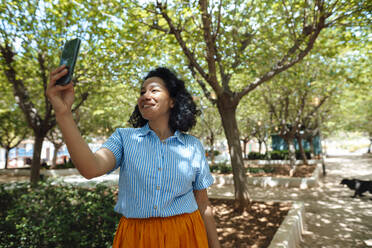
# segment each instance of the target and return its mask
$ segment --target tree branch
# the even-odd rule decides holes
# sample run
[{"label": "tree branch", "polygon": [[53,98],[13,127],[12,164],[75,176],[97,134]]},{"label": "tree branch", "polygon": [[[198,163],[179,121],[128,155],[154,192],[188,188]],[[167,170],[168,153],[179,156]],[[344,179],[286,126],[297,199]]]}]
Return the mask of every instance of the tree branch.
[{"label": "tree branch", "polygon": [[219,7],[218,16],[216,28],[215,32],[213,36],[213,40],[216,41],[218,35],[220,30],[221,24],[221,14],[222,4],[222,0],[220,0]]},{"label": "tree branch", "polygon": [[348,14],[345,14],[341,15],[329,22],[325,24],[325,27],[330,27],[336,25],[336,23],[339,23],[340,25],[344,25],[348,26],[350,24],[341,24],[340,21],[348,17],[358,13],[362,11],[363,10],[358,8],[352,11],[346,13]]},{"label": "tree branch", "polygon": [[[322,15],[317,23],[315,28],[311,30],[311,34],[306,33],[304,34],[296,40],[294,45],[290,48],[285,56],[271,68],[271,70],[267,72],[246,87],[240,92],[238,93],[238,97],[241,98],[248,93],[254,89],[258,86],[274,77],[276,75],[282,72],[291,67],[300,61],[310,52],[314,45],[314,44],[322,29],[325,28],[325,24],[326,16]],[[300,44],[304,41],[306,37],[309,37],[306,46],[304,50],[300,50],[299,48]],[[288,59],[295,54],[299,50],[301,51],[291,60]]]},{"label": "tree branch", "polygon": [[298,109],[298,112],[296,118],[295,117],[296,122],[301,122],[303,115],[305,109],[306,103],[308,92],[309,91],[305,91],[301,98],[299,99],[300,101],[300,105]]},{"label": "tree branch", "polygon": [[86,101],[89,95],[89,94],[90,93],[86,92],[81,95],[81,99],[75,106],[72,110],[73,113],[77,111],[82,104]]},{"label": "tree branch", "polygon": [[37,58],[39,63],[40,71],[40,75],[42,79],[44,94],[45,108],[45,118],[43,119],[47,120],[50,118],[52,111],[52,106],[49,101],[45,93],[46,93],[47,86],[48,82],[47,69],[45,66],[45,59],[42,53],[40,52],[38,52],[38,56]]},{"label": "tree branch", "polygon": [[157,7],[159,10],[162,16],[166,21],[170,29],[170,33],[172,33],[181,47],[185,55],[188,59],[190,63],[191,66],[195,68],[198,72],[211,86],[215,91],[219,95],[222,91],[221,87],[218,85],[217,81],[211,81],[210,79],[210,75],[206,73],[197,61],[194,54],[193,54],[187,46],[181,35],[181,31],[176,28],[168,15],[166,11],[166,6],[164,6],[159,2],[157,2]]},{"label": "tree branch", "polygon": [[278,121],[280,120],[280,119],[276,111],[276,109],[272,102],[273,101],[268,100],[273,98],[270,95],[269,97],[265,94],[263,94],[263,97],[266,103],[269,107],[270,112],[275,116]]},{"label": "tree branch", "polygon": [[[282,0],[282,3],[283,5],[287,16],[290,17],[290,20],[294,20],[293,13],[294,12],[289,12],[287,7],[286,2],[285,0]],[[285,23],[287,27],[287,28],[291,34],[294,38],[296,41],[297,37],[294,27],[295,26],[294,24],[292,29],[291,26],[290,28],[289,22],[286,21]],[[293,24],[293,22],[291,23]]]},{"label": "tree branch", "polygon": [[211,24],[211,17],[208,11],[207,1],[205,0],[200,0],[199,3],[202,12],[202,16],[203,31],[204,39],[206,46],[207,55],[206,58],[208,66],[209,77],[208,81],[218,82],[216,76],[217,74],[215,60],[216,52],[216,48],[214,40],[212,35]]},{"label": "tree branch", "polygon": [[195,79],[202,89],[205,97],[214,105],[217,103],[216,99],[214,99],[211,95],[210,91],[208,91],[208,90],[205,83],[202,80],[198,79],[196,73],[194,69],[195,68],[190,65],[188,66],[191,72],[194,79]]},{"label": "tree branch", "polygon": [[4,71],[7,78],[9,82],[13,85],[13,89],[15,93],[17,102],[24,113],[27,121],[30,127],[35,131],[39,131],[39,125],[37,125],[41,123],[41,118],[38,114],[36,109],[30,98],[27,90],[23,82],[16,77],[16,72],[13,66],[14,58],[15,54],[12,50],[11,46],[7,43],[5,43],[4,46],[0,45],[0,51],[5,63],[5,67]]},{"label": "tree branch", "polygon": [[285,94],[284,101],[284,120],[288,120],[289,116],[289,94]]}]

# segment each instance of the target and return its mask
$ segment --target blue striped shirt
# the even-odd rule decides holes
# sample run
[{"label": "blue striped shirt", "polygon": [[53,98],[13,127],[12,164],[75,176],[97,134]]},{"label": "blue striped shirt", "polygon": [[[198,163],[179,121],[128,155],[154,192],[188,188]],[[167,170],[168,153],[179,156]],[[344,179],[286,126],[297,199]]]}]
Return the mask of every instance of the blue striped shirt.
[{"label": "blue striped shirt", "polygon": [[118,200],[115,207],[115,211],[129,218],[167,217],[196,211],[198,207],[192,190],[201,190],[210,186],[214,180],[210,172],[205,156],[204,148],[199,140],[193,136],[176,131],[174,136],[168,138],[162,142],[155,133],[150,129],[148,124],[140,128],[118,128],[102,146],[110,150],[114,154],[116,161],[114,170],[120,167],[119,186]]}]

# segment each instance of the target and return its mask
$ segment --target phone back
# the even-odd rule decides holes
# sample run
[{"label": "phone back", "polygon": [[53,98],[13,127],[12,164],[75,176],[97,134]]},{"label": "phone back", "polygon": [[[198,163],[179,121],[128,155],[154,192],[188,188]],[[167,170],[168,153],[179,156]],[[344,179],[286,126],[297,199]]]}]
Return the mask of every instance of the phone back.
[{"label": "phone back", "polygon": [[66,43],[63,49],[61,57],[60,64],[61,65],[65,64],[66,65],[68,69],[68,73],[57,81],[56,84],[63,85],[65,85],[69,83],[72,79],[73,74],[80,46],[81,42],[79,38],[78,38],[71,40],[66,42]]}]

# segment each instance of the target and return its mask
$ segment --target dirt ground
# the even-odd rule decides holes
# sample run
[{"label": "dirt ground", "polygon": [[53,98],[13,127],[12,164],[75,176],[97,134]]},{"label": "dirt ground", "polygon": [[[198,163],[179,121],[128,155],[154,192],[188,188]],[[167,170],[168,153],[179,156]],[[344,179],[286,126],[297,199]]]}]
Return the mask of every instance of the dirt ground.
[{"label": "dirt ground", "polygon": [[221,247],[228,248],[261,248],[268,247],[276,231],[284,219],[290,209],[291,205],[290,203],[267,202],[252,202],[247,211],[245,211],[241,214],[234,211],[233,204],[233,200],[221,199],[214,199],[210,199],[214,209],[214,214],[217,226],[217,230],[221,245]]},{"label": "dirt ground", "polygon": [[[217,229],[222,247],[231,248],[264,248],[269,246],[272,239],[291,207],[291,202],[286,202],[254,201],[251,204],[243,214],[237,213],[234,210],[234,204],[233,200],[219,199],[210,198],[213,205]],[[248,174],[248,176],[253,176],[257,177],[261,176],[282,177],[288,177],[291,169],[289,165],[275,165],[274,170],[270,173],[263,172]],[[317,165],[298,165],[293,176],[294,177],[310,177]]]}]

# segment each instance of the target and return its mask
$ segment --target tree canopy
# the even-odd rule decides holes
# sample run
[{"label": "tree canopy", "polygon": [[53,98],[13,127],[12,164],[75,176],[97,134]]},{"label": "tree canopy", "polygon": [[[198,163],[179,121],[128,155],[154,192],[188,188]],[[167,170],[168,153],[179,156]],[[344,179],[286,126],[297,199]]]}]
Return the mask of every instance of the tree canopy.
[{"label": "tree canopy", "polygon": [[[61,47],[65,41],[76,36],[83,39],[75,75],[77,97],[74,112],[84,137],[99,136],[107,137],[115,128],[124,126],[135,105],[138,89],[145,72],[156,66],[167,66],[175,70],[186,80],[188,89],[195,95],[210,101],[210,106],[216,107],[228,142],[234,176],[236,198],[242,202],[248,199],[240,140],[241,136],[251,131],[242,129],[245,117],[250,117],[256,123],[261,118],[268,128],[267,120],[274,116],[274,111],[266,107],[251,110],[252,99],[260,99],[252,93],[257,89],[262,90],[276,106],[284,94],[288,94],[292,107],[288,116],[293,116],[301,105],[295,103],[300,95],[305,96],[303,112],[310,114],[314,107],[312,100],[317,97],[327,111],[318,115],[331,123],[345,115],[354,116],[354,120],[338,126],[350,130],[358,128],[368,133],[371,97],[366,93],[370,88],[370,35],[370,5],[368,1],[324,0],[308,1],[301,0],[281,1],[159,1],[150,2],[136,1],[49,1],[28,1],[10,0],[0,4],[0,69],[3,89],[17,100],[13,107],[21,110],[38,143],[42,142],[46,135],[56,124],[52,108],[45,95],[49,71],[58,66]],[[340,93],[342,89],[345,95],[336,94],[330,99],[329,95],[333,92]],[[340,102],[342,111],[330,111],[333,107],[338,109]],[[257,103],[260,107],[265,105],[262,99]],[[39,165],[35,162],[34,168],[38,172]],[[36,151],[34,161],[40,160]],[[9,110],[12,106],[7,104],[4,109]],[[34,174],[34,181],[39,173]]]}]

